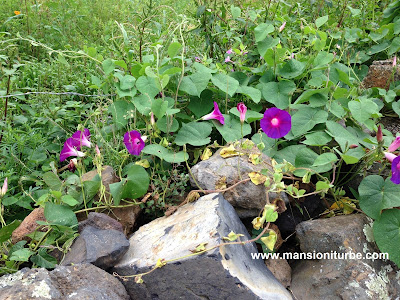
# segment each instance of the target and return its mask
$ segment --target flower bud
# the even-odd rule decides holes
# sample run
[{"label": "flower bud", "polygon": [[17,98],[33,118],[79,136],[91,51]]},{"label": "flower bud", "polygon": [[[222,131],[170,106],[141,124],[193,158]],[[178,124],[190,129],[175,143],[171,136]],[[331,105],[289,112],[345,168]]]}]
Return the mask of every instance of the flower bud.
[{"label": "flower bud", "polygon": [[8,189],[8,178],[5,178],[3,186],[0,192],[0,197],[3,197],[6,193]]},{"label": "flower bud", "polygon": [[381,125],[379,125],[378,128],[376,135],[377,142],[380,143],[383,141],[383,135]]}]

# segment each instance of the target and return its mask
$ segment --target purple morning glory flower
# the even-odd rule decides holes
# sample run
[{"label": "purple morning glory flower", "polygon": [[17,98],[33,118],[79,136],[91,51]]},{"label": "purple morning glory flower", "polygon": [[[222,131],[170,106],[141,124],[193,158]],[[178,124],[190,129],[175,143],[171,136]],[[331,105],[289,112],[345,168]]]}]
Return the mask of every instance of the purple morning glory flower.
[{"label": "purple morning glory flower", "polygon": [[136,155],[136,156],[140,155],[140,154],[143,149],[145,145],[140,133],[138,131],[134,130],[135,131],[126,132],[124,136],[124,143],[128,151],[131,155]]},{"label": "purple morning glory flower", "polygon": [[68,138],[64,144],[64,146],[60,154],[60,160],[61,162],[65,160],[67,158],[71,156],[83,157],[86,155],[82,152],[77,150],[76,147],[75,145],[74,147],[74,142],[73,138]]},{"label": "purple morning glory flower", "polygon": [[391,181],[395,184],[400,184],[400,156],[397,156],[393,161],[391,166],[392,174]]},{"label": "purple morning glory flower", "polygon": [[77,149],[78,150],[80,150],[82,146],[86,146],[90,148],[91,146],[91,144],[89,140],[90,136],[90,132],[86,127],[83,132],[78,130],[72,136],[72,138],[71,145]]},{"label": "purple morning glory flower", "polygon": [[233,54],[233,51],[231,47],[230,49],[226,51],[226,54]]},{"label": "purple morning glory flower", "polygon": [[400,137],[396,137],[394,141],[391,144],[388,149],[389,152],[392,152],[396,150],[400,147]]},{"label": "purple morning glory flower", "polygon": [[275,139],[280,138],[288,134],[291,129],[291,117],[289,113],[283,110],[273,107],[275,108],[270,108],[265,111],[263,119],[259,122],[262,129],[268,137]]},{"label": "purple morning glory flower", "polygon": [[234,63],[230,58],[230,56],[227,56],[225,59],[225,63],[232,62],[230,63]]},{"label": "purple morning glory flower", "polygon": [[217,103],[214,100],[214,111],[202,117],[201,119],[204,120],[216,119],[217,120],[223,125],[224,123],[224,117],[220,111]]},{"label": "purple morning glory flower", "polygon": [[245,120],[245,116],[246,114],[247,108],[243,102],[241,102],[237,104],[237,110],[239,111],[240,115],[240,120],[242,124]]}]

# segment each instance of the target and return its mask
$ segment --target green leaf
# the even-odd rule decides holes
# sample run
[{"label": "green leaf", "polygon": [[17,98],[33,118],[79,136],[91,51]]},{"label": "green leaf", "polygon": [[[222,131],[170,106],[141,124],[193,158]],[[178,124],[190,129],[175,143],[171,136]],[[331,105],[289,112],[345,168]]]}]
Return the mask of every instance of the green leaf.
[{"label": "green leaf", "polygon": [[168,50],[168,54],[170,58],[172,58],[176,56],[179,52],[182,47],[182,45],[178,42],[173,42],[169,45]]},{"label": "green leaf", "polygon": [[123,179],[119,182],[113,183],[109,185],[110,192],[112,196],[114,205],[119,205],[123,195],[123,188],[124,182],[125,184],[127,180],[125,179]]},{"label": "green leaf", "polygon": [[235,79],[227,75],[223,74],[214,74],[211,79],[211,80],[215,86],[216,86],[222,91],[228,94],[228,95],[232,97],[235,93],[239,86],[239,82]]},{"label": "green leaf", "polygon": [[367,51],[367,55],[371,55],[382,52],[383,51],[387,49],[390,45],[389,41],[386,40],[381,43],[373,46]]},{"label": "green leaf", "polygon": [[61,197],[61,201],[66,204],[70,206],[74,206],[80,203],[76,200],[76,199],[69,195],[65,195]]},{"label": "green leaf", "polygon": [[142,152],[147,154],[154,155],[170,163],[179,163],[184,161],[188,159],[188,154],[182,151],[176,153],[171,150],[169,150],[160,145],[156,144],[150,144],[152,145],[147,145],[142,151]]},{"label": "green leaf", "polygon": [[328,64],[333,60],[334,56],[332,53],[324,52],[326,51],[322,51],[318,53],[313,62],[314,68],[316,68],[327,65]]},{"label": "green leaf", "polygon": [[323,110],[306,107],[307,108],[302,108],[297,111],[292,117],[292,127],[291,131],[294,136],[305,134],[310,130],[317,124],[326,122],[328,117],[328,113]]},{"label": "green leaf", "polygon": [[358,122],[363,123],[370,118],[375,114],[379,114],[379,109],[377,104],[373,101],[369,99],[358,99],[358,102],[357,100],[353,100],[348,103],[348,107],[351,111],[352,115]]},{"label": "green leaf", "polygon": [[[315,153],[315,152],[308,148],[304,148],[297,152],[296,153],[294,165],[297,168],[307,168],[311,169],[317,173],[321,173],[326,172],[332,169],[332,165],[330,163],[324,164],[326,165],[313,166],[315,161],[319,155]],[[303,169],[299,169],[294,172],[294,175],[300,177],[304,176],[307,172],[307,170]]]},{"label": "green leaf", "polygon": [[44,174],[43,177],[44,182],[48,185],[51,190],[57,191],[61,189],[62,183],[58,176],[54,173],[50,171]]},{"label": "green leaf", "polygon": [[[133,103],[137,110],[143,115],[147,116],[150,114],[151,110],[152,102],[155,100],[147,95],[141,95],[133,98]],[[120,112],[118,114],[120,115],[124,112]],[[123,122],[123,120],[120,121]]]},{"label": "green leaf", "polygon": [[313,133],[312,133],[305,135],[306,140],[302,141],[302,143],[311,146],[324,146],[328,144],[332,139],[333,138],[326,133],[324,132],[315,132]]},{"label": "green leaf", "polygon": [[[98,192],[100,188],[101,184],[101,182],[99,181],[93,180],[91,181],[84,181],[83,184],[84,189],[85,193],[86,201],[88,201],[92,199]],[[95,180],[97,176],[98,179],[100,179],[98,175],[94,178]]]},{"label": "green leaf", "polygon": [[15,220],[9,224],[5,226],[0,229],[0,243],[6,242],[7,240],[11,238],[12,234],[13,231],[20,225],[21,221],[17,220]]},{"label": "green leaf", "polygon": [[324,153],[320,155],[314,160],[313,166],[319,166],[323,165],[337,162],[338,160],[337,156],[333,153]]},{"label": "green leaf", "polygon": [[149,186],[150,180],[147,172],[142,166],[138,165],[132,163],[125,167],[122,175],[127,177],[127,180],[123,187],[122,192],[122,198],[136,199],[144,195],[147,191]]},{"label": "green leaf", "polygon": [[241,10],[240,8],[233,5],[231,5],[231,8],[232,18],[235,19],[239,18],[241,14]]},{"label": "green leaf", "polygon": [[133,76],[129,75],[125,75],[120,81],[120,88],[124,90],[129,90],[133,88],[134,88],[136,79]]},{"label": "green leaf", "polygon": [[364,178],[360,184],[358,190],[360,197],[359,201],[360,207],[367,215],[373,219],[378,219],[380,216],[383,209],[387,209],[400,206],[400,185],[397,185],[390,181],[390,177],[385,180],[379,175],[371,175]]},{"label": "green leaf", "polygon": [[358,147],[354,149],[350,149],[344,154],[342,154],[342,157],[346,164],[355,164],[359,162],[363,157],[365,154],[365,152],[363,148],[362,147]]},{"label": "green leaf", "polygon": [[78,222],[75,214],[72,210],[72,208],[62,205],[56,204],[49,202],[48,201],[45,205],[44,214],[46,219],[50,224],[54,224],[68,226],[73,226],[78,224]]},{"label": "green leaf", "polygon": [[254,32],[256,41],[257,43],[265,39],[270,32],[271,34],[274,30],[274,26],[272,24],[262,23],[261,24],[254,28]]},{"label": "green leaf", "polygon": [[[295,162],[297,154],[302,150],[308,148],[304,145],[291,145],[284,148],[273,155],[273,158],[277,160],[278,163],[282,163],[284,159],[285,160],[289,162],[293,165],[295,165]],[[314,158],[315,157],[313,161],[312,162],[314,161],[317,155],[315,152]],[[276,140],[274,140],[275,142],[276,144]]]},{"label": "green leaf", "polygon": [[316,191],[320,191],[329,189],[330,188],[330,184],[324,181],[318,181],[316,184]]},{"label": "green leaf", "polygon": [[178,133],[175,139],[175,143],[181,146],[185,144],[189,144],[195,146],[201,146],[210,143],[211,139],[209,136],[212,130],[212,126],[206,122],[189,122],[191,123],[184,124]]},{"label": "green leaf", "polygon": [[41,248],[37,253],[37,254],[32,256],[30,260],[37,266],[43,268],[51,269],[55,267],[57,263],[57,259],[47,253],[45,248]]},{"label": "green leaf", "polygon": [[212,91],[207,89],[202,92],[200,98],[198,97],[191,97],[190,100],[188,107],[194,114],[197,118],[199,118],[212,111],[214,107],[213,102],[213,95]]},{"label": "green leaf", "polygon": [[257,48],[260,55],[260,56],[264,57],[267,52],[267,50],[273,48],[279,44],[280,39],[278,38],[274,38],[270,36],[261,41],[257,42]]},{"label": "green leaf", "polygon": [[400,115],[400,101],[396,101],[398,102],[393,102],[392,104],[392,108],[396,114],[398,114],[399,117]]},{"label": "green leaf", "polygon": [[112,115],[114,124],[118,130],[123,128],[128,124],[128,120],[132,117],[130,113],[133,113],[135,109],[134,105],[130,102],[123,100],[118,100],[110,105],[108,109],[108,110]]},{"label": "green leaf", "polygon": [[152,111],[157,118],[159,119],[165,116],[168,106],[168,101],[164,101],[162,98],[158,98],[154,100],[151,107]]},{"label": "green leaf", "polygon": [[396,209],[391,209],[383,212],[380,218],[374,222],[373,228],[374,236],[376,242],[381,252],[389,254],[389,259],[394,262],[399,266],[400,264],[400,210]]},{"label": "green leaf", "polygon": [[284,78],[289,79],[295,78],[303,73],[304,70],[306,66],[306,64],[302,62],[298,61],[294,59],[292,59],[287,62],[282,64],[278,64],[277,75],[278,75]]},{"label": "green leaf", "polygon": [[[226,142],[231,142],[242,139],[241,132],[241,125],[240,120],[233,116],[224,114],[224,116],[225,120],[224,125],[216,124],[215,126]],[[245,136],[251,133],[251,126],[247,124],[243,124],[243,136]]]},{"label": "green leaf", "polygon": [[296,86],[293,81],[288,81],[284,80],[279,82],[270,82],[263,84],[261,84],[263,97],[269,102],[273,104],[280,109],[285,109],[289,106],[291,97],[296,88]]},{"label": "green leaf", "polygon": [[358,145],[358,138],[341,125],[335,122],[331,121],[327,121],[326,124],[328,134],[330,134],[336,141],[340,146],[341,150],[344,151],[351,145],[353,144]]},{"label": "green leaf", "polygon": [[209,82],[212,77],[212,74],[208,72],[198,72],[191,75],[183,77],[179,90],[188,93],[189,95],[196,96],[200,97],[201,93],[207,88]]},{"label": "green leaf", "polygon": [[22,249],[17,250],[13,252],[9,258],[10,261],[17,261],[26,262],[30,259],[29,258],[34,252],[26,248],[22,248]]},{"label": "green leaf", "polygon": [[238,93],[243,94],[251,98],[255,103],[259,103],[261,99],[261,91],[255,88],[247,86],[239,86],[235,93]]},{"label": "green leaf", "polygon": [[170,123],[169,129],[167,126],[167,117],[165,116],[160,119],[157,120],[156,124],[158,128],[161,131],[165,133],[170,132],[176,132],[179,128],[179,122],[174,118],[172,118],[172,123],[171,121],[171,117],[168,117],[168,122]]},{"label": "green leaf", "polygon": [[395,37],[392,41],[392,42],[388,50],[388,55],[392,55],[400,50],[400,37]]},{"label": "green leaf", "polygon": [[321,27],[324,24],[328,21],[328,15],[324,15],[326,16],[323,16],[319,18],[316,19],[315,22],[317,28]]},{"label": "green leaf", "polygon": [[136,84],[137,89],[144,95],[148,95],[150,98],[154,98],[160,91],[160,90],[157,86],[156,80],[147,76],[142,76],[137,79]]}]

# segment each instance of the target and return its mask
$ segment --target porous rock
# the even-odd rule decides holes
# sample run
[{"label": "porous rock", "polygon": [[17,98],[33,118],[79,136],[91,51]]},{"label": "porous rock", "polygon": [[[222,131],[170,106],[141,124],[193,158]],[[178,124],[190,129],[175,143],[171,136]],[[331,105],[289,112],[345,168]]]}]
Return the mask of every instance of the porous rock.
[{"label": "porous rock", "polygon": [[400,67],[397,66],[395,71],[393,75],[393,58],[388,60],[380,61],[374,61],[370,66],[367,75],[364,79],[362,83],[362,87],[367,88],[377,87],[388,90],[392,81],[396,81],[400,80]]},{"label": "porous rock", "polygon": [[281,283],[284,287],[290,287],[291,279],[291,268],[286,259],[282,259],[282,258],[277,259],[269,258],[269,259],[265,261],[266,265],[268,268],[272,273]]},{"label": "porous rock", "polygon": [[0,278],[0,299],[3,300],[45,300],[49,299],[56,300],[63,300],[67,299],[76,300],[128,300],[130,299],[123,285],[115,277],[100,269],[90,264],[89,265],[63,266],[59,266],[51,272],[43,268],[37,269],[31,269],[25,268],[13,274],[5,275]]},{"label": "porous rock", "polygon": [[[125,207],[115,208],[111,210],[105,210],[104,213],[106,213],[111,217],[115,219],[121,223],[123,227],[125,235],[127,235],[132,232],[132,230],[137,219],[141,212],[139,205]],[[120,181],[115,172],[111,166],[104,166],[101,174],[102,182],[105,188],[109,195],[110,190],[109,185]],[[93,170],[82,175],[82,181],[88,181],[92,180],[98,174],[97,170]],[[82,213],[78,215],[78,219],[81,221],[86,218],[86,214]],[[98,202],[98,195],[96,199]]]},{"label": "porous rock", "polygon": [[232,206],[225,200],[221,194],[210,194],[200,198],[196,202],[187,204],[179,208],[172,216],[159,218],[140,228],[130,239],[130,248],[120,262],[115,266],[114,271],[121,275],[132,275],[146,272],[154,267],[158,259],[175,260],[156,270],[147,276],[143,276],[144,283],[136,284],[132,278],[123,282],[132,299],[237,299],[292,299],[291,295],[279,282],[266,267],[262,260],[252,259],[250,254],[258,252],[253,242],[242,245],[228,245],[211,250],[198,255],[191,255],[193,250],[202,243],[207,243],[205,248],[210,248],[224,242],[223,237],[227,236],[231,231],[242,234],[241,241],[245,241],[250,238],[245,228]]},{"label": "porous rock", "polygon": [[83,232],[82,231],[85,227],[90,226],[94,227],[98,229],[111,229],[123,232],[123,226],[119,222],[107,215],[103,213],[90,212],[87,219],[83,221],[79,222],[78,229],[79,232]]},{"label": "porous rock", "polygon": [[31,212],[12,233],[12,243],[16,243],[24,239],[27,239],[26,235],[33,233],[41,227],[36,221],[46,221],[44,214],[44,208],[42,207],[38,207]]},{"label": "porous rock", "polygon": [[[214,190],[220,181],[226,178],[226,186],[228,187],[244,179],[249,178],[248,173],[253,172],[259,172],[263,169],[267,169],[271,170],[271,159],[267,156],[259,151],[255,145],[251,151],[260,155],[260,163],[256,165],[251,162],[248,155],[244,155],[225,158],[221,157],[220,153],[222,149],[218,150],[213,156],[206,160],[199,162],[192,169],[194,180],[191,176],[190,181],[193,187],[198,188],[197,184],[203,189],[210,190]],[[257,216],[266,204],[267,190],[263,184],[256,185],[250,181],[238,185],[234,188],[223,193],[224,198],[235,207],[238,214],[241,218],[252,217]],[[271,202],[278,197],[288,203],[288,199],[285,193],[276,194],[278,193],[269,192],[268,195]]]},{"label": "porous rock", "polygon": [[363,214],[339,216],[333,218],[313,220],[300,223],[296,228],[301,250],[306,253],[330,253],[335,252],[339,254],[362,254],[362,259],[329,259],[302,260],[293,267],[291,289],[295,297],[300,300],[305,299],[309,300],[318,299],[394,299],[393,296],[398,295],[398,287],[392,279],[398,276],[394,268],[389,262],[378,259],[366,259],[366,253],[378,253],[376,246],[368,241],[371,237],[367,238],[365,233],[371,232],[369,221]]},{"label": "porous rock", "polygon": [[129,242],[121,231],[110,229],[103,230],[90,226],[86,226],[82,231],[79,237],[74,242],[69,251],[66,255],[61,265],[66,265],[84,263],[90,263],[98,267],[106,270],[115,265],[124,254],[125,254],[129,247]]}]

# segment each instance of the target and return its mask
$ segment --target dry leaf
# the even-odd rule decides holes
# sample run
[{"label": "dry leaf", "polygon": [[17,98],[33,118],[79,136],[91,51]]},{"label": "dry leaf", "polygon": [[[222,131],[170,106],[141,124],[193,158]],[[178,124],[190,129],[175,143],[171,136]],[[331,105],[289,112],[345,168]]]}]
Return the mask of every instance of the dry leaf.
[{"label": "dry leaf", "polygon": [[258,185],[264,183],[266,181],[267,177],[259,173],[255,172],[249,172],[248,175],[253,183],[256,185]]},{"label": "dry leaf", "polygon": [[215,185],[215,188],[218,190],[222,190],[227,188],[226,183],[226,176],[221,176],[223,177],[220,177],[217,181]]},{"label": "dry leaf", "polygon": [[213,154],[211,150],[209,148],[205,148],[201,156],[200,157],[201,160],[203,161],[209,159],[212,155]]},{"label": "dry leaf", "polygon": [[254,153],[256,154],[251,154],[249,155],[249,159],[252,164],[256,165],[260,164],[260,155],[262,154],[258,153]]},{"label": "dry leaf", "polygon": [[223,148],[220,152],[220,156],[224,158],[232,157],[240,155],[239,154],[239,153],[235,148],[233,144],[228,147]]}]

